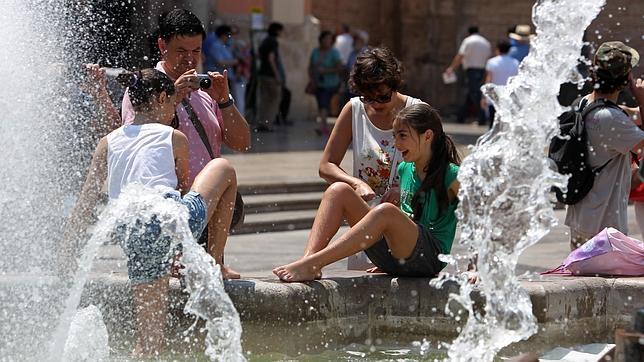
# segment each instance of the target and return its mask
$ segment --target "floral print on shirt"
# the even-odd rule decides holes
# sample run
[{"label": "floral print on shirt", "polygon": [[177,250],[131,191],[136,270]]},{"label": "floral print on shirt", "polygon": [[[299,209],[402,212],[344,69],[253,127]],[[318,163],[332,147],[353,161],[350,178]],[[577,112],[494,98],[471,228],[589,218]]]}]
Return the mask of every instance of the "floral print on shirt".
[{"label": "floral print on shirt", "polygon": [[[363,150],[360,154],[361,158],[360,167],[358,171],[358,177],[367,183],[375,193],[376,195],[381,196],[388,190],[388,184],[391,172],[396,172],[392,165],[392,159],[395,149],[389,140],[384,139],[379,142],[381,147],[368,150]],[[396,186],[398,183],[398,175],[393,182]]]}]

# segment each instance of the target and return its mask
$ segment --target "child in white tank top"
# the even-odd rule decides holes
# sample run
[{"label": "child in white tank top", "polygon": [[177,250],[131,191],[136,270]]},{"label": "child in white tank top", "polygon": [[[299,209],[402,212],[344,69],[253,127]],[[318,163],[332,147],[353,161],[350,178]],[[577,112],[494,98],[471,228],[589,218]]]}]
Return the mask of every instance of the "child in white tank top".
[{"label": "child in white tank top", "polygon": [[[122,188],[132,183],[139,183],[151,189],[156,189],[187,207],[189,217],[188,223],[194,237],[198,239],[208,221],[220,224],[223,243],[212,248],[222,253],[231,219],[236,193],[236,176],[232,167],[225,159],[220,158],[210,161],[195,179],[190,190],[186,188],[188,177],[188,140],[184,134],[168,126],[174,116],[175,102],[173,98],[174,84],[164,73],[153,69],[146,69],[123,80],[129,88],[128,93],[137,113],[132,124],[120,127],[101,139],[95,151],[87,178],[68,224],[63,248],[67,255],[73,255],[72,245],[79,245],[78,237],[89,225],[99,200],[103,184],[107,181],[109,197],[114,200],[120,196]],[[139,331],[138,341],[134,353],[141,356],[150,356],[162,349],[166,316],[170,261],[172,255],[169,238],[161,236],[159,225],[144,225],[146,231],[135,236],[121,237],[122,246],[128,258],[128,275],[132,285]],[[67,260],[66,263],[75,264],[74,260]]]}]

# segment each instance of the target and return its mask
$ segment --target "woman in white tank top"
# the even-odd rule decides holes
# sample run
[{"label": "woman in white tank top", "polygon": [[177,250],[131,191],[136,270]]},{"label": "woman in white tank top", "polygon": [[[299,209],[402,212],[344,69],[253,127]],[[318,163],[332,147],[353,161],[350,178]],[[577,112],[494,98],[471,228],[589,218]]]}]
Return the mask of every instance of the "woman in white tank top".
[{"label": "woman in white tank top", "polygon": [[[371,48],[359,54],[350,76],[349,84],[353,91],[362,96],[352,98],[343,108],[336,122],[320,162],[319,175],[331,185],[325,193],[309,237],[305,255],[311,254],[323,249],[337,232],[344,218],[352,225],[361,219],[363,215],[349,216],[341,213],[345,211],[334,208],[334,201],[345,192],[354,192],[359,194],[364,202],[374,206],[382,202],[389,202],[398,205],[400,196],[397,186],[397,165],[403,158],[395,151],[392,127],[395,115],[403,108],[422,101],[398,92],[402,82],[402,65],[393,55],[391,51],[385,48]],[[351,143],[353,151],[353,174],[348,174],[340,165]]]},{"label": "woman in white tank top", "polygon": [[[197,240],[207,222],[215,223],[220,231],[217,242],[208,252],[217,260],[217,253],[223,253],[236,195],[236,176],[233,168],[224,158],[211,160],[197,176],[188,191],[188,140],[183,133],[168,126],[175,114],[174,84],[164,73],[153,69],[146,69],[123,80],[129,86],[128,93],[136,113],[133,123],[120,127],[101,139],[94,153],[91,166],[80,196],[68,223],[62,248],[70,256],[64,261],[66,265],[74,265],[72,245],[80,245],[83,240],[78,238],[89,225],[100,198],[102,186],[107,181],[110,199],[118,199],[124,186],[133,183],[138,183],[176,200],[188,209],[188,225]],[[138,354],[151,356],[162,347],[166,314],[158,311],[160,305],[167,309],[167,296],[170,261],[172,256],[169,239],[155,234],[145,225],[146,232],[122,235],[122,245],[128,260],[128,275],[132,285],[138,323],[140,327],[138,341],[135,350]],[[185,73],[177,82],[193,82],[197,75]]]}]

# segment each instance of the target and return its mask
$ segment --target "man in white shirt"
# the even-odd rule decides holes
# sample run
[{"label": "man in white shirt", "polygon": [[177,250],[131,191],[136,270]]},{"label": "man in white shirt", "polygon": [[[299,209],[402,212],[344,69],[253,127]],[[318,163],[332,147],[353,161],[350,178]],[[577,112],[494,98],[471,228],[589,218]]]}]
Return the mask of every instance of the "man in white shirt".
[{"label": "man in white shirt", "polygon": [[471,26],[468,30],[469,36],[465,38],[462,42],[458,52],[454,57],[450,65],[445,71],[446,74],[451,74],[461,63],[466,73],[467,93],[464,105],[459,113],[458,118],[458,123],[464,123],[466,118],[472,107],[476,109],[478,114],[479,124],[485,124],[486,119],[485,113],[481,107],[481,94],[480,87],[482,86],[485,75],[485,69],[486,63],[491,54],[491,44],[480,34],[477,26]]},{"label": "man in white shirt", "polygon": [[[508,54],[509,53],[511,46],[508,41],[502,41],[497,44],[497,56],[494,57],[488,60],[486,66],[486,70],[485,83],[491,83],[497,85],[506,85],[510,77],[514,76],[518,73],[519,61]],[[490,128],[491,128],[494,120],[495,110],[492,104],[489,104],[489,112]],[[482,102],[487,102],[484,98]]]},{"label": "man in white shirt", "polygon": [[353,49],[353,44],[354,40],[350,32],[349,26],[345,24],[341,24],[341,32],[336,37],[334,45],[334,48],[336,48],[340,54],[341,59],[344,66],[346,66],[350,55]]}]

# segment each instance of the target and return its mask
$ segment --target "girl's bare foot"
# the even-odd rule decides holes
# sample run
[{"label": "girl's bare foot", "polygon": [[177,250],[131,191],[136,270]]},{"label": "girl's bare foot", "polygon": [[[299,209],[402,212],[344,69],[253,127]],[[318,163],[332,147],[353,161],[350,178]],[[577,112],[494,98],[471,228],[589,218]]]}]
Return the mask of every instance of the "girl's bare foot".
[{"label": "girl's bare foot", "polygon": [[273,273],[281,280],[287,282],[310,281],[321,278],[321,270],[317,267],[309,262],[303,257],[295,262],[273,269]]},{"label": "girl's bare foot", "polygon": [[228,267],[223,265],[219,266],[221,267],[222,278],[225,280],[232,279],[240,279],[240,273],[239,273]]}]

